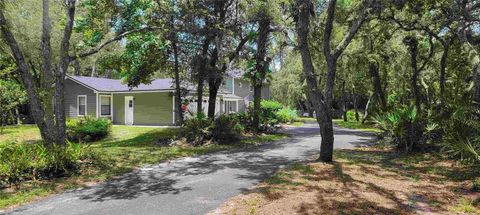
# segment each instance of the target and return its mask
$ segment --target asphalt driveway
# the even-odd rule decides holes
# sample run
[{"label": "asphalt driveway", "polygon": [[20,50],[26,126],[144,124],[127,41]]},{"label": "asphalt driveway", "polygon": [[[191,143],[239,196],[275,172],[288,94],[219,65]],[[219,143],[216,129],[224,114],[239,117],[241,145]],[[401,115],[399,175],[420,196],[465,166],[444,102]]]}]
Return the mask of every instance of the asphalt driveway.
[{"label": "asphalt driveway", "polygon": [[[319,153],[320,140],[318,126],[310,123],[302,127],[286,128],[284,132],[292,134],[291,138],[253,148],[186,158],[144,167],[140,170],[126,174],[115,180],[102,183],[98,185],[53,196],[4,213],[9,214],[63,215],[72,214],[78,215],[85,214],[119,215],[124,214],[173,214],[177,215],[190,214],[203,214],[212,210],[228,199],[246,190],[274,173],[277,169],[293,162],[304,160]],[[335,128],[335,148],[352,148],[370,144],[373,138],[373,134],[346,129]]]}]

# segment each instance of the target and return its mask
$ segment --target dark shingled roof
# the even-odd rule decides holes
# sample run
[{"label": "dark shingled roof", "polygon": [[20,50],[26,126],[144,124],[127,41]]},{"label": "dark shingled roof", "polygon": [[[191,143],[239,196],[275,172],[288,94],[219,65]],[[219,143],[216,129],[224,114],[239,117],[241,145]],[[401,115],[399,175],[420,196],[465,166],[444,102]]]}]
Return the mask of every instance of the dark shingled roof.
[{"label": "dark shingled roof", "polygon": [[137,87],[130,89],[127,85],[122,83],[121,80],[102,78],[82,76],[68,76],[68,78],[85,85],[98,91],[105,92],[118,92],[141,91],[145,91],[168,90],[174,90],[173,79],[157,79],[153,80],[150,84],[141,84]]}]

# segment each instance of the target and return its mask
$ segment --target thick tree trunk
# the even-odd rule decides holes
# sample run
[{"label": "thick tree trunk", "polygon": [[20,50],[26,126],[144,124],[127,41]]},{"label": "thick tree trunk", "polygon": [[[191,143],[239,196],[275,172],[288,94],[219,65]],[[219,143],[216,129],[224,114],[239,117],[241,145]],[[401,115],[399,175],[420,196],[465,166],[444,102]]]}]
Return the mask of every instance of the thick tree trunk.
[{"label": "thick tree trunk", "polygon": [[370,63],[369,66],[369,73],[371,77],[373,86],[374,86],[375,96],[376,100],[380,103],[382,109],[384,112],[387,108],[387,105],[385,95],[382,88],[380,77],[378,70],[378,66],[374,63]]},{"label": "thick tree trunk", "polygon": [[[64,79],[70,58],[68,54],[69,48],[69,42],[72,31],[75,11],[75,0],[69,0],[65,2],[67,6],[67,19],[64,30],[63,36],[60,47],[60,54],[58,67],[56,67],[55,74],[54,108],[55,116],[46,113],[45,110],[52,108],[45,106],[52,103],[50,102],[43,103],[40,95],[41,91],[45,90],[49,91],[51,87],[50,83],[43,82],[39,85],[37,85],[32,74],[25,58],[17,42],[8,25],[4,15],[4,8],[0,8],[0,26],[3,37],[10,48],[13,56],[18,67],[22,83],[27,93],[29,100],[29,105],[33,119],[39,128],[41,135],[45,145],[49,146],[53,144],[58,144],[63,145],[66,139],[65,128],[64,89]],[[53,68],[49,52],[51,49],[49,42],[49,32],[48,1],[43,1],[43,10],[42,57],[42,70],[48,70],[47,73],[53,74],[52,69]],[[47,100],[51,101],[52,97],[48,97]]]},{"label": "thick tree trunk", "polygon": [[206,38],[203,45],[202,50],[202,54],[198,57],[200,58],[197,63],[198,65],[195,66],[197,77],[197,115],[199,114],[203,114],[203,93],[204,85],[207,60],[208,49],[210,44],[210,38]]},{"label": "thick tree trunk", "polygon": [[419,113],[421,109],[422,97],[421,93],[420,88],[418,85],[418,77],[420,72],[417,65],[418,45],[418,40],[414,37],[409,37],[411,36],[404,38],[404,43],[408,46],[410,54],[410,61],[412,70],[411,83],[412,88],[413,92],[413,97],[415,101],[415,105]]},{"label": "thick tree trunk", "polygon": [[303,70],[305,74],[308,88],[307,91],[307,95],[316,112],[316,119],[319,125],[321,138],[320,158],[319,159],[327,162],[332,160],[332,153],[334,152],[328,153],[329,149],[333,144],[333,128],[332,123],[328,121],[329,115],[327,112],[329,108],[327,108],[322,93],[319,88],[316,77],[308,42],[310,17],[314,12],[312,1],[298,0],[296,2],[297,9],[296,26],[296,31],[298,38],[298,48],[301,54]]},{"label": "thick tree trunk", "polygon": [[[172,43],[172,47],[174,56],[174,69],[175,89],[175,103],[176,111],[175,109],[176,123],[178,125],[183,125],[183,119],[182,98],[181,88],[180,77],[180,69],[178,55],[177,36],[176,32],[174,32],[171,39]],[[174,21],[172,17],[172,25]]]},{"label": "thick tree trunk", "polygon": [[260,83],[261,84],[256,84],[254,87],[254,93],[253,98],[254,96],[253,107],[253,113],[254,111],[253,119],[252,123],[253,123],[254,128],[259,128],[260,122],[260,117],[261,99],[261,92],[262,84]]},{"label": "thick tree trunk", "polygon": [[216,110],[216,98],[220,87],[222,82],[222,78],[220,77],[216,77],[218,78],[209,78],[209,97],[208,116],[209,118],[214,119]]},{"label": "thick tree trunk", "polygon": [[251,79],[251,83],[254,88],[254,97],[253,118],[252,125],[254,129],[258,130],[260,123],[260,113],[261,93],[261,89],[263,85],[269,65],[270,61],[267,57],[267,50],[269,43],[270,26],[271,22],[270,18],[267,14],[263,14],[259,22],[259,29],[257,41],[256,66],[256,70]]}]

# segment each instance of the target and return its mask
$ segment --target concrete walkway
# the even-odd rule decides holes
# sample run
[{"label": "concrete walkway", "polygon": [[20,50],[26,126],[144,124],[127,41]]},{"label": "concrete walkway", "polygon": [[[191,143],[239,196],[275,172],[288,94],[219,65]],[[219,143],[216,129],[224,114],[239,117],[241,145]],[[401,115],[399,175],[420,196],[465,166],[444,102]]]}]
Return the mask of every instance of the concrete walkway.
[{"label": "concrete walkway", "polygon": [[[119,215],[124,214],[173,214],[177,215],[190,214],[203,214],[212,210],[231,197],[239,194],[271,175],[279,168],[291,163],[303,160],[318,154],[320,141],[318,125],[308,124],[302,127],[287,128],[283,131],[293,135],[289,139],[264,145],[250,149],[216,153],[197,157],[190,157],[148,166],[134,172],[124,175],[118,179],[102,183],[98,185],[56,195],[5,213],[10,214],[63,215],[72,214],[76,215],[85,214]],[[371,134],[352,130],[335,128],[335,148],[352,148],[370,144],[373,137]]]}]

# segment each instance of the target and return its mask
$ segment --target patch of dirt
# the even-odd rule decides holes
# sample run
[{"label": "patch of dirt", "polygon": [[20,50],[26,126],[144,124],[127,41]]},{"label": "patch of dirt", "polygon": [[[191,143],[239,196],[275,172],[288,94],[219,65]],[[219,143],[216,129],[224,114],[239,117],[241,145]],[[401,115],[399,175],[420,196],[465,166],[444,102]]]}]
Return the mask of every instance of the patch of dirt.
[{"label": "patch of dirt", "polygon": [[479,202],[480,194],[470,190],[472,178],[478,177],[479,172],[465,172],[465,168],[431,157],[418,155],[402,157],[385,150],[375,149],[363,149],[361,150],[342,150],[335,153],[337,161],[329,164],[314,162],[303,164],[296,164],[281,171],[244,194],[234,197],[209,214],[374,214],[480,214],[479,206],[470,206],[464,211],[451,208],[463,208],[459,204],[467,199],[471,202]]}]

